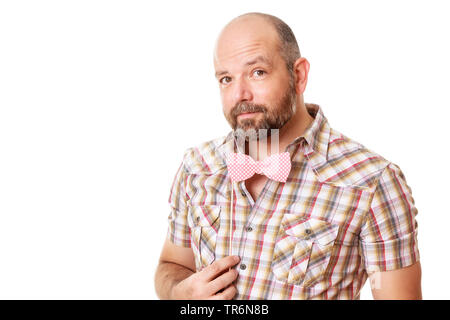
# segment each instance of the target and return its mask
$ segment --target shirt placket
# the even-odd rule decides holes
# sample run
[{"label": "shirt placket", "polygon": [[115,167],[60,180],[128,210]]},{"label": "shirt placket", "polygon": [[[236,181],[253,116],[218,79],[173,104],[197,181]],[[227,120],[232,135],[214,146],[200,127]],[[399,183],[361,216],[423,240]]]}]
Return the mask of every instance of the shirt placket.
[{"label": "shirt placket", "polygon": [[[251,275],[254,271],[254,267],[251,263],[251,261],[254,257],[258,257],[263,247],[259,247],[254,243],[258,240],[259,234],[259,228],[255,226],[252,226],[253,219],[257,213],[257,208],[260,208],[264,201],[264,196],[268,188],[275,182],[269,179],[268,179],[255,202],[245,185],[244,181],[239,182],[240,193],[243,198],[252,205],[249,213],[248,218],[239,232],[239,249],[238,254],[241,260],[237,267],[239,273],[237,285],[238,295],[243,296],[247,294],[247,292],[243,292],[244,289],[248,290],[249,283],[242,282],[239,277],[244,278],[251,278]],[[255,246],[258,250],[254,250]]]}]

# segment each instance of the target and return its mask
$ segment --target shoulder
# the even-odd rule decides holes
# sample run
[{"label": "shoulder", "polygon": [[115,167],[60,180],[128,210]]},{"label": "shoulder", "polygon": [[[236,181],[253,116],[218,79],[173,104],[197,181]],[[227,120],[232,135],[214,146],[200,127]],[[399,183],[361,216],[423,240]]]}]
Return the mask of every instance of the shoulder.
[{"label": "shoulder", "polygon": [[346,185],[361,187],[371,188],[375,187],[383,171],[392,163],[384,157],[376,152],[370,149],[358,141],[346,135],[335,129],[331,128],[329,138],[327,158],[327,163],[334,168],[337,173],[337,178]]},{"label": "shoulder", "polygon": [[185,169],[187,173],[195,174],[198,173],[213,173],[226,167],[225,158],[226,144],[225,146],[227,136],[223,136],[196,144],[195,144],[185,150],[183,160]]}]

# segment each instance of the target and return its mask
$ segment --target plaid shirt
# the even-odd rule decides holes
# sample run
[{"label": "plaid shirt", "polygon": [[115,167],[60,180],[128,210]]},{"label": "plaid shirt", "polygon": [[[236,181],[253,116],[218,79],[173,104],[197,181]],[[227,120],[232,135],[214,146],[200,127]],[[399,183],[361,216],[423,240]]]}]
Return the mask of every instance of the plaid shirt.
[{"label": "plaid shirt", "polygon": [[[187,150],[173,182],[169,198],[170,207],[168,237],[175,245],[193,248],[197,271],[218,259],[227,256],[232,242],[232,254],[241,256],[241,261],[237,267],[239,275],[235,283],[237,290],[236,299],[359,299],[360,290],[368,278],[368,272],[392,270],[408,266],[419,260],[416,217],[417,212],[411,190],[398,166],[330,127],[320,107],[314,104],[306,104],[309,113],[313,116],[314,120],[304,133],[289,144],[286,149],[291,154],[292,168],[286,183],[268,180],[257,199],[253,199],[246,187],[244,181],[231,183],[225,161],[228,152],[236,152],[232,132],[225,137],[209,141]],[[231,211],[233,229],[231,240],[229,234]],[[232,184],[234,198],[230,201]]]}]

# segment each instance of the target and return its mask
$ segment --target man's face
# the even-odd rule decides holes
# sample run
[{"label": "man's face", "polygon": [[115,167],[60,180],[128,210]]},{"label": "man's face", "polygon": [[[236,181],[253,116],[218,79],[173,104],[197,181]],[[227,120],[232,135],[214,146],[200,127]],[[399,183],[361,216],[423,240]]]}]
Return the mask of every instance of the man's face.
[{"label": "man's face", "polygon": [[234,131],[241,129],[248,133],[253,129],[258,133],[258,129],[280,129],[292,116],[295,112],[295,104],[296,94],[293,77],[290,76],[285,63],[278,49],[278,39],[277,35],[271,26],[258,20],[239,22],[234,25],[228,26],[222,33],[217,43],[214,63],[221,94],[224,115]]}]

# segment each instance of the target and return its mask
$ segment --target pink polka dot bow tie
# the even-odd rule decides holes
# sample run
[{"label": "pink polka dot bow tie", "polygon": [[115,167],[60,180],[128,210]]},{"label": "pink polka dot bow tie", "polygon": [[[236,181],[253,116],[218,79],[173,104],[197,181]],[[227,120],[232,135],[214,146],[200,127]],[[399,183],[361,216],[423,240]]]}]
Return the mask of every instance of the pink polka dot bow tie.
[{"label": "pink polka dot bow tie", "polygon": [[230,153],[226,159],[228,170],[230,177],[233,182],[245,180],[253,176],[255,173],[262,174],[275,181],[286,182],[286,181],[291,169],[290,152],[284,152],[282,153],[272,155],[261,161],[256,161],[249,156],[242,153]]}]

